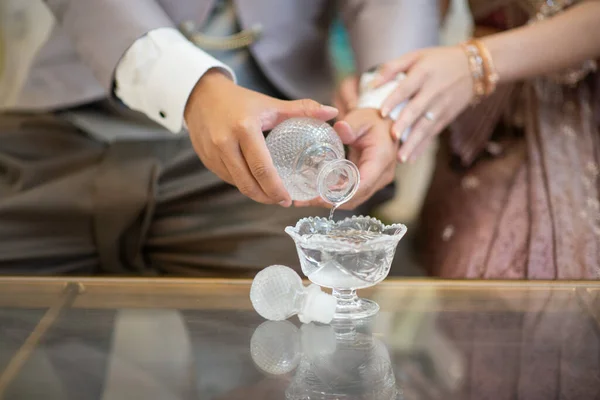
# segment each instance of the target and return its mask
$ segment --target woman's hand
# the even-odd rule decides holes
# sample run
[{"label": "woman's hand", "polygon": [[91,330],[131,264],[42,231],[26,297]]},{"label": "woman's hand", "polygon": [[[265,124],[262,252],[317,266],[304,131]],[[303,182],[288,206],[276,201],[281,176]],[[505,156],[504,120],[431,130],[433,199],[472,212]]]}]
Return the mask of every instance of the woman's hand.
[{"label": "woman's hand", "polygon": [[437,47],[414,52],[382,65],[378,71],[379,75],[372,83],[372,87],[377,87],[393,79],[401,72],[407,74],[406,79],[400,81],[397,88],[385,101],[381,109],[382,116],[386,117],[395,107],[406,100],[410,100],[398,117],[392,128],[392,134],[397,140],[407,128],[412,128],[409,137],[401,146],[398,152],[398,161],[402,162],[411,161],[417,158],[440,132],[460,114],[470,103],[473,97],[473,81],[466,54],[459,46],[453,47]]}]

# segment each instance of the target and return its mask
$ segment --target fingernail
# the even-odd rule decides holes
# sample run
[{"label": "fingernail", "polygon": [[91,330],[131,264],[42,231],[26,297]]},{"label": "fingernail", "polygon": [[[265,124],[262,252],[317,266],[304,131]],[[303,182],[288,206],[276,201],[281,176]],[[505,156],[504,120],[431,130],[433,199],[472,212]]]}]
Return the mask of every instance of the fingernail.
[{"label": "fingernail", "polygon": [[283,207],[287,207],[286,208],[290,206],[290,202],[286,200],[283,200],[278,203],[278,204]]},{"label": "fingernail", "polygon": [[326,112],[331,113],[337,113],[338,111],[338,109],[334,107],[325,105],[321,105],[321,109]]},{"label": "fingernail", "polygon": [[405,154],[401,154],[400,156],[400,160],[402,163],[406,163],[407,159],[407,156]]},{"label": "fingernail", "polygon": [[392,131],[392,133],[395,139],[395,141],[399,141],[400,139],[400,133],[398,129],[397,128],[393,128]]},{"label": "fingernail", "polygon": [[389,108],[387,107],[383,107],[381,110],[381,115],[384,119],[385,118],[388,116],[389,112]]}]

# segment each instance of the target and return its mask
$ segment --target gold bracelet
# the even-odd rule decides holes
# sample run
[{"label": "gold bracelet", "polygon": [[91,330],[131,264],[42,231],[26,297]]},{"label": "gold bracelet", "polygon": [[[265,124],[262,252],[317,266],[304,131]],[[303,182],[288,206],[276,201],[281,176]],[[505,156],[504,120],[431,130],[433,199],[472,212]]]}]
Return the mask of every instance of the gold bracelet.
[{"label": "gold bracelet", "polygon": [[495,91],[499,78],[497,71],[495,68],[491,55],[487,47],[481,40],[474,39],[470,42],[475,46],[476,46],[482,59],[485,72],[486,96],[490,95]]},{"label": "gold bracelet", "polygon": [[469,66],[473,81],[473,96],[472,105],[477,105],[486,94],[485,71],[482,58],[477,47],[467,41],[467,43],[460,44],[468,59]]}]

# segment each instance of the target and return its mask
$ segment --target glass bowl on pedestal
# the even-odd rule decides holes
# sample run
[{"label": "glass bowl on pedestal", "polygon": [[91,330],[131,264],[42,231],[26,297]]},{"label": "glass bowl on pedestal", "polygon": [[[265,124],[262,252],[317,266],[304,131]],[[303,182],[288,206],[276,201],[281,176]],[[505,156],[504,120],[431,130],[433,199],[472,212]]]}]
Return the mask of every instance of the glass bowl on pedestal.
[{"label": "glass bowl on pedestal", "polygon": [[400,224],[386,225],[372,217],[355,216],[337,222],[330,219],[315,217],[303,218],[293,227],[289,226],[285,230],[295,242],[303,273],[314,284],[332,289],[332,293],[338,302],[334,319],[360,319],[376,315],[380,305],[370,300],[358,298],[356,290],[374,286],[386,278],[389,272],[397,245],[406,232],[406,227]]}]

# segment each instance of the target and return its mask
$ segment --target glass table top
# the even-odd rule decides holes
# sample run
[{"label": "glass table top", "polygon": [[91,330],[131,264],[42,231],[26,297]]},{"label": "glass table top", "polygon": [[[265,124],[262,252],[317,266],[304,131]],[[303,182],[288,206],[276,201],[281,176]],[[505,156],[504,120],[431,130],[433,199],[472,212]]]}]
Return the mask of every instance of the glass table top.
[{"label": "glass table top", "polygon": [[600,399],[600,282],[480,282],[389,279],[359,295],[378,301],[382,311],[375,318],[357,323],[338,323],[331,325],[301,325],[295,317],[283,322],[266,322],[252,310],[248,295],[251,281],[244,280],[0,278],[0,399],[383,399]]}]

